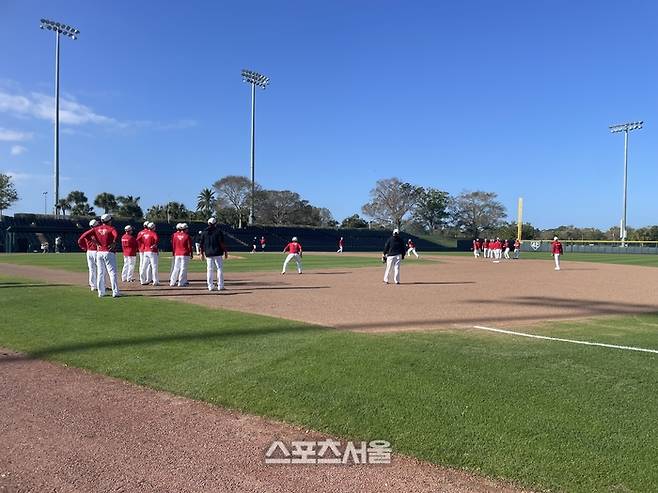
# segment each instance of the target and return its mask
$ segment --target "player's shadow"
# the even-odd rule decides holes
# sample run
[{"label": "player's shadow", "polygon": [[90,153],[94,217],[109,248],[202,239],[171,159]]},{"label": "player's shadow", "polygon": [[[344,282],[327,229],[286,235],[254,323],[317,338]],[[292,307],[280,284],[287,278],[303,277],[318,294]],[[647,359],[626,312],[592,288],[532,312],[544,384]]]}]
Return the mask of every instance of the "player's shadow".
[{"label": "player's shadow", "polygon": [[472,284],[476,284],[476,281],[444,281],[446,282],[438,281],[419,281],[415,282],[402,282],[401,285],[455,285]]},{"label": "player's shadow", "polygon": [[[32,351],[27,354],[12,354],[5,356],[0,356],[0,364],[16,361],[48,358],[58,355],[64,355],[96,349],[147,346],[158,345],[169,343],[178,343],[206,341],[207,342],[218,341],[242,337],[254,337],[327,330],[319,326],[296,324],[275,327],[240,328],[224,330],[212,330],[189,333],[160,334],[149,336],[117,338],[84,342],[79,343],[48,346]],[[172,351],[176,350],[172,346]]]}]

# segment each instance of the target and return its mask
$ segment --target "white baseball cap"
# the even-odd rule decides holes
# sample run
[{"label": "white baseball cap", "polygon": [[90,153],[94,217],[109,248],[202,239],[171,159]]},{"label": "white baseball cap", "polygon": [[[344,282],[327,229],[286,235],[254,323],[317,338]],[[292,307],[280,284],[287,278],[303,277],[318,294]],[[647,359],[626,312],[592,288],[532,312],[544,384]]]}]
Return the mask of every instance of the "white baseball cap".
[{"label": "white baseball cap", "polygon": [[216,224],[217,221],[215,217],[212,217],[208,219],[207,223],[210,224]]},{"label": "white baseball cap", "polygon": [[98,223],[99,222],[95,219],[91,219],[93,220],[90,220],[89,225],[91,227],[95,227]]},{"label": "white baseball cap", "polygon": [[124,227],[124,230],[127,231],[132,231],[132,229],[133,229],[131,225],[128,225]]},{"label": "white baseball cap", "polygon": [[111,221],[112,219],[112,215],[106,213],[101,216],[101,222],[105,223]]},{"label": "white baseball cap", "polygon": [[156,226],[154,222],[149,222],[148,224],[148,228],[154,230]]},{"label": "white baseball cap", "polygon": [[557,241],[558,239],[558,238],[556,235],[554,238],[554,241]]},{"label": "white baseball cap", "polygon": [[175,227],[176,230],[178,230],[182,229],[182,223],[177,223]]},{"label": "white baseball cap", "polygon": [[186,223],[181,223],[181,229],[186,230],[188,229],[188,224]]},{"label": "white baseball cap", "polygon": [[143,227],[148,228],[149,226],[149,221],[145,221],[143,224]]},{"label": "white baseball cap", "polygon": [[396,227],[393,231],[393,233],[394,235],[399,234],[399,231]]},{"label": "white baseball cap", "polygon": [[293,238],[292,236],[292,241],[298,241],[297,237],[295,235]]}]

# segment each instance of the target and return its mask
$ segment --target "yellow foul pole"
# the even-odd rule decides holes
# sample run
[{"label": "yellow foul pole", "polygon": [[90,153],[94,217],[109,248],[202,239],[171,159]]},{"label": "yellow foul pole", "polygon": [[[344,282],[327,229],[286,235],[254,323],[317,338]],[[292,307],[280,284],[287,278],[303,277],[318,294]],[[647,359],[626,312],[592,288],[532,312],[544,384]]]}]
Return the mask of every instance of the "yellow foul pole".
[{"label": "yellow foul pole", "polygon": [[523,211],[523,198],[519,197],[518,201],[517,220],[517,237],[519,241],[522,241],[522,237]]}]

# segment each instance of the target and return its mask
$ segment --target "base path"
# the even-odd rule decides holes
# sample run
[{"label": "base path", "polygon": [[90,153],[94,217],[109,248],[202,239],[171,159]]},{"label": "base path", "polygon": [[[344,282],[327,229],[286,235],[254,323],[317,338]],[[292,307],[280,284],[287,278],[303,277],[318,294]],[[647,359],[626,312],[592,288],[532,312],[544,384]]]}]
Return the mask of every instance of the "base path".
[{"label": "base path", "polygon": [[[552,261],[530,260],[508,261],[494,264],[490,260],[443,256],[435,263],[416,264],[412,258],[402,262],[402,285],[382,284],[383,268],[312,270],[300,275],[291,272],[284,276],[273,272],[229,273],[226,277],[226,291],[220,293],[206,291],[204,275],[191,274],[192,286],[185,288],[157,287],[121,284],[125,294],[155,296],[217,308],[223,308],[274,316],[348,330],[375,332],[388,332],[412,330],[429,330],[480,325],[504,327],[527,325],[550,320],[564,320],[598,316],[658,312],[658,268],[579,262],[564,262],[562,271],[554,271]],[[0,264],[0,274],[28,277],[55,283],[68,283],[86,285],[86,274],[65,272],[29,266]]]},{"label": "base path", "polygon": [[394,455],[391,465],[328,466],[324,465],[269,465],[264,462],[266,450],[275,439],[288,444],[293,440],[320,440],[328,438],[306,430],[248,415],[235,413],[216,407],[143,388],[117,380],[45,362],[19,358],[16,354],[0,350],[0,492],[95,492],[100,491],[151,492],[380,492],[515,492],[519,490],[502,483]]}]

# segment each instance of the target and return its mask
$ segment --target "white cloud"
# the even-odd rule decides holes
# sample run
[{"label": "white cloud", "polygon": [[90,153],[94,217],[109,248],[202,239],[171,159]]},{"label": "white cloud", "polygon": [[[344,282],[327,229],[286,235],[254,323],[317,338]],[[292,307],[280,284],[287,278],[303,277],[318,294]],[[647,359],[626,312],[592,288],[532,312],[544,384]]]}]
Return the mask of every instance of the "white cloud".
[{"label": "white cloud", "polygon": [[28,140],[32,138],[32,133],[17,131],[0,127],[0,141],[15,142]]},{"label": "white cloud", "polygon": [[13,145],[10,150],[10,154],[13,156],[17,156],[23,154],[27,149],[26,147],[19,145]]},{"label": "white cloud", "polygon": [[[167,122],[149,120],[121,121],[111,117],[97,113],[91,108],[79,102],[71,94],[60,98],[60,110],[59,115],[60,123],[64,125],[81,126],[91,124],[119,129],[135,129],[146,128],[160,130],[184,129],[197,126],[197,121],[192,119],[183,119]],[[32,92],[28,94],[11,93],[0,88],[0,113],[5,113],[19,117],[30,117],[44,120],[53,121],[55,112],[55,100],[53,96],[38,92]],[[32,134],[23,134],[6,130],[8,136],[14,137],[10,140],[19,140],[16,136]],[[0,128],[0,140],[9,140],[9,138],[2,139],[4,129]]]}]

